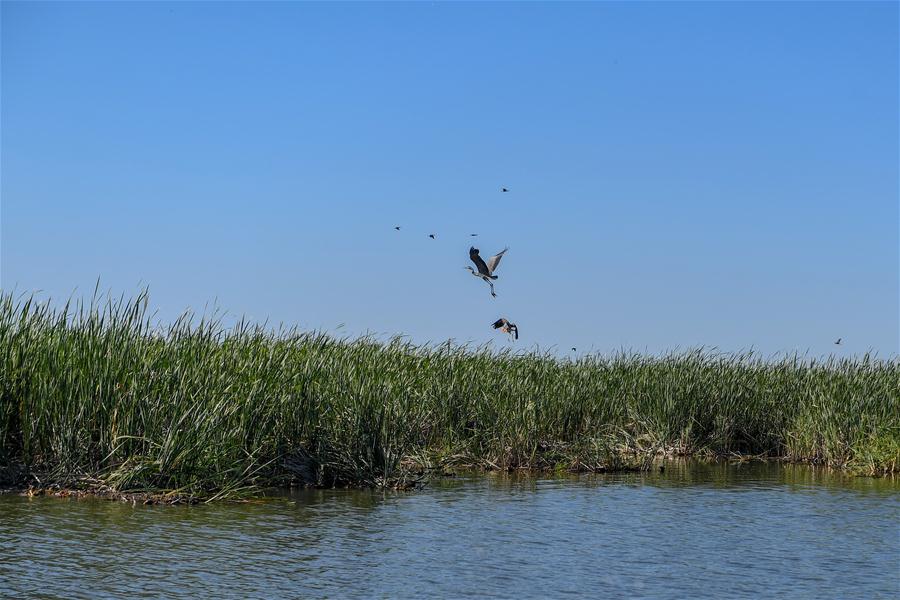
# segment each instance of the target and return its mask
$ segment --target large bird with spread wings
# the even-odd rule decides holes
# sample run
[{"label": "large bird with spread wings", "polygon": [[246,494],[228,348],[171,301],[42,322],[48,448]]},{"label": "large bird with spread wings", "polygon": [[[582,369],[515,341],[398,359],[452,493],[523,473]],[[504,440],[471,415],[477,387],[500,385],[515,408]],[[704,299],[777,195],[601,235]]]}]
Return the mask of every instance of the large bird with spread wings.
[{"label": "large bird with spread wings", "polygon": [[469,266],[465,266],[473,275],[482,279],[489,284],[492,297],[496,297],[492,280],[499,278],[492,273],[496,270],[503,255],[507,252],[508,248],[504,248],[501,252],[489,258],[486,263],[480,256],[479,251],[476,247],[470,247],[469,256],[472,261],[477,267],[477,271]]},{"label": "large bird with spread wings", "polygon": [[501,331],[508,334],[511,340],[513,339],[518,340],[518,329],[516,325],[505,318],[500,318],[492,324],[492,327]]}]

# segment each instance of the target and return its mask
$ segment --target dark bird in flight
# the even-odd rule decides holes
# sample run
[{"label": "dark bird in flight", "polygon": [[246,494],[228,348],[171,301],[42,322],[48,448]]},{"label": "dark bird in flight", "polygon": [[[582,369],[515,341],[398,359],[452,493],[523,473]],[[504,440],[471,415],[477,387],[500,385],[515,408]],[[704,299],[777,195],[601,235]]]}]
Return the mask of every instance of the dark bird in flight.
[{"label": "dark bird in flight", "polygon": [[575,352],[577,350],[575,349],[577,348],[573,347],[572,346],[571,351]]},{"label": "dark bird in flight", "polygon": [[504,254],[509,249],[506,248],[497,254],[489,258],[487,263],[480,257],[478,248],[470,247],[469,255],[470,259],[477,266],[477,271],[468,266],[464,267],[469,270],[473,275],[482,279],[489,284],[492,296],[496,297],[492,280],[498,279],[493,273]]},{"label": "dark bird in flight", "polygon": [[510,335],[510,338],[518,339],[518,330],[517,326],[509,321],[505,318],[500,318],[492,324],[492,327]]},{"label": "dark bird in flight", "polygon": [[841,345],[842,341],[842,338],[839,337],[834,343],[836,345]]},{"label": "dark bird in flight", "polygon": [[507,188],[503,187],[501,188],[501,192],[509,192],[509,190]]},{"label": "dark bird in flight", "polygon": [[471,238],[472,237],[474,237],[478,236],[478,233],[470,233]]},{"label": "dark bird in flight", "polygon": [[429,234],[429,238],[434,239],[435,239],[435,234]]},{"label": "dark bird in flight", "polygon": [[394,229],[398,231],[402,228],[399,226],[395,226]]}]

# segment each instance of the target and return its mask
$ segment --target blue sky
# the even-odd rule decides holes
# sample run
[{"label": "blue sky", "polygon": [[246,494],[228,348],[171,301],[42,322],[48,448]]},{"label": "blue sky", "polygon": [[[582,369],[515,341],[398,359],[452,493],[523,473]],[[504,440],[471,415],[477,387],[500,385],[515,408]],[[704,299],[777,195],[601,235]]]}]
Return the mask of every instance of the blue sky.
[{"label": "blue sky", "polygon": [[[96,280],[118,295],[147,286],[163,320],[211,303],[258,320],[353,333],[405,334],[415,341],[504,341],[488,324],[504,315],[521,326],[520,346],[606,352],[623,347],[652,352],[703,345],[732,350],[897,354],[900,329],[898,210],[898,3],[345,3],[2,3],[2,288],[57,298],[92,292]],[[486,254],[511,247],[498,272],[497,298],[465,270],[471,240]]]}]

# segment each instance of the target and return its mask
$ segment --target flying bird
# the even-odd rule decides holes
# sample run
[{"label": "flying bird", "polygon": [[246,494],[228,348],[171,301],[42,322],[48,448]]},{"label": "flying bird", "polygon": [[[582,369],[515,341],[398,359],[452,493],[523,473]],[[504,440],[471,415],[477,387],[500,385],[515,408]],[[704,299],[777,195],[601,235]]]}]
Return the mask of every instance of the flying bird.
[{"label": "flying bird", "polygon": [[510,335],[510,338],[518,339],[518,330],[517,326],[509,321],[505,318],[500,318],[492,324],[492,327]]},{"label": "flying bird", "polygon": [[834,343],[836,345],[841,345],[842,341],[842,338],[839,337]]},{"label": "flying bird", "polygon": [[428,238],[435,239],[435,234],[429,234]]},{"label": "flying bird", "polygon": [[501,192],[509,192],[509,190],[507,188],[503,187],[501,188]]},{"label": "flying bird", "polygon": [[395,226],[394,229],[398,231],[402,228],[399,226]]},{"label": "flying bird", "polygon": [[492,273],[497,267],[502,257],[509,248],[506,248],[497,254],[489,258],[487,263],[480,257],[478,248],[470,247],[469,256],[472,261],[477,266],[477,271],[468,266],[464,267],[469,270],[473,275],[482,279],[489,284],[492,297],[496,297],[492,280],[499,278]]},{"label": "flying bird", "polygon": [[576,347],[573,347],[572,346],[571,351],[575,352],[576,351]]},{"label": "flying bird", "polygon": [[471,238],[472,237],[474,237],[478,236],[478,233],[470,233]]}]

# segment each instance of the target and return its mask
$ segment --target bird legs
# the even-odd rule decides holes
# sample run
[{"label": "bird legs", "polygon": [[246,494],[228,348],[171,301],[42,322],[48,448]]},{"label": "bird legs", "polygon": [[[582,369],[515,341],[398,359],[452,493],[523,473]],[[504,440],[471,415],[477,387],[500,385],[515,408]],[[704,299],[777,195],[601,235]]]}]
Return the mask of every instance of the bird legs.
[{"label": "bird legs", "polygon": [[496,294],[494,290],[492,279],[497,277],[491,277],[480,273],[474,270],[472,267],[467,266],[463,268],[471,271],[472,275],[478,277],[482,279],[489,284],[492,297],[496,298]]},{"label": "bird legs", "polygon": [[490,288],[490,292],[492,296],[492,297],[496,298],[496,294],[494,290],[494,286],[492,280],[491,282],[490,278],[484,277],[483,279],[489,284]]}]

